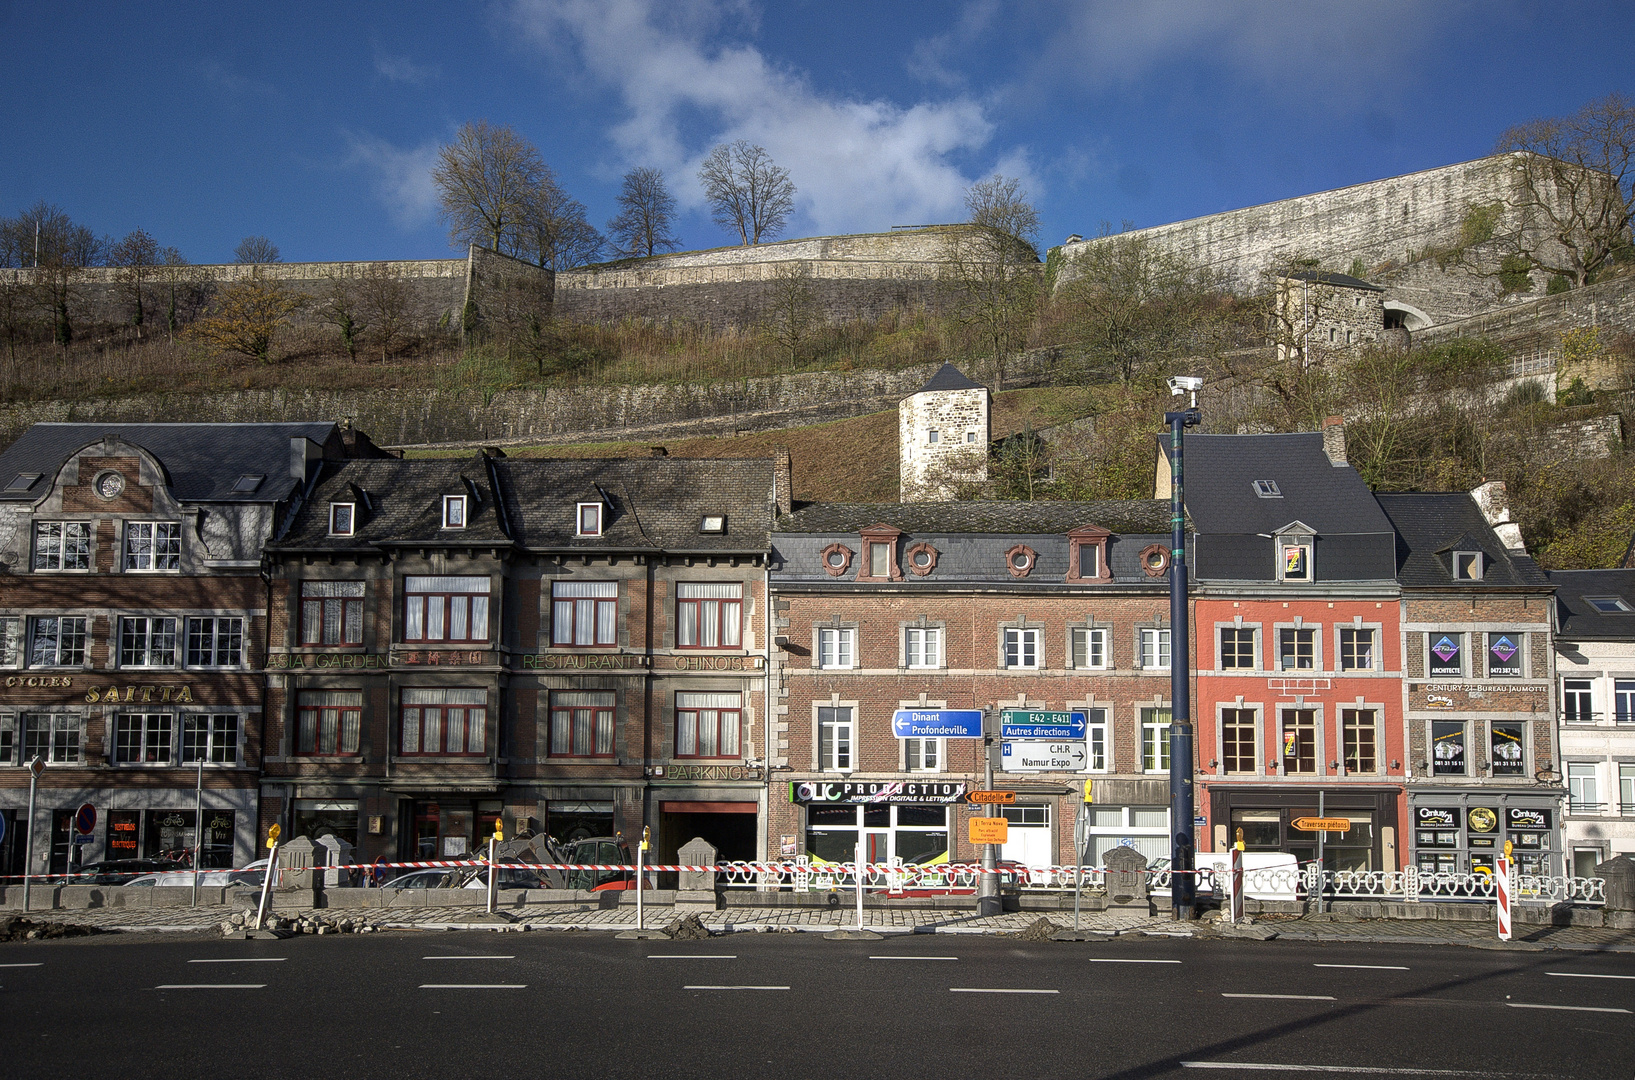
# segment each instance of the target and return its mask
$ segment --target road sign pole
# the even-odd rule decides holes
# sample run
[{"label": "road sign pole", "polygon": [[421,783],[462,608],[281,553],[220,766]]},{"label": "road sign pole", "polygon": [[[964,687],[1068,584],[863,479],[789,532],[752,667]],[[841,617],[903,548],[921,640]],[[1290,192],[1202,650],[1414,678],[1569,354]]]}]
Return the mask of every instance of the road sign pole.
[{"label": "road sign pole", "polygon": [[30,907],[30,897],[32,866],[32,842],[36,804],[36,789],[38,777],[43,770],[44,760],[36,755],[28,764],[30,779],[27,828],[25,838],[23,897],[23,911],[28,911]]},{"label": "road sign pole", "polygon": [[260,899],[255,927],[258,931],[263,928],[270,890],[271,881],[277,865],[278,841],[281,831],[280,826],[275,823],[269,830],[268,844],[269,856]]},{"label": "road sign pole", "polygon": [[865,870],[865,849],[867,833],[866,829],[859,831],[855,855],[856,911],[856,929],[861,932],[865,929],[864,917],[863,881]]},{"label": "road sign pole", "polygon": [[644,930],[643,885],[645,858],[649,843],[649,827],[644,826],[642,837],[638,845],[637,858],[636,892],[637,930]]},{"label": "road sign pole", "polygon": [[198,907],[199,879],[200,865],[202,861],[202,852],[204,829],[202,813],[202,790],[204,770],[204,759],[201,755],[197,765],[195,824],[195,849],[193,861],[192,890],[192,907]]},{"label": "road sign pole", "polygon": [[1510,856],[1502,854],[1496,859],[1496,872],[1494,876],[1496,905],[1497,935],[1499,940],[1508,941],[1512,939],[1511,898],[1512,894],[1510,874],[1511,868]]},{"label": "road sign pole", "polygon": [[1190,712],[1190,661],[1183,483],[1183,430],[1201,423],[1194,390],[1190,408],[1164,414],[1171,431],[1171,509],[1170,598],[1172,698],[1170,733],[1171,867],[1172,914],[1177,921],[1194,919],[1196,894],[1194,816],[1194,736]]},{"label": "road sign pole", "polygon": [[[995,847],[992,843],[983,844],[978,893],[978,916],[995,916],[1001,913],[1002,905],[998,887]],[[998,735],[984,735],[984,789],[993,790],[992,744]],[[992,817],[997,813],[997,807],[989,802],[984,807],[983,817]]]}]

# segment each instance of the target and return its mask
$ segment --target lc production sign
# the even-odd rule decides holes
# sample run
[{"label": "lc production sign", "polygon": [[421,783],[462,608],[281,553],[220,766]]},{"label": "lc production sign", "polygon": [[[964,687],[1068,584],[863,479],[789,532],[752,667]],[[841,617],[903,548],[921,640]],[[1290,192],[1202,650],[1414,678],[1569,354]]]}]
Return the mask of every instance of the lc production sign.
[{"label": "lc production sign", "polygon": [[1086,714],[1081,712],[1012,710],[1001,710],[1000,715],[1001,739],[1053,740],[1085,740],[1087,723]]},{"label": "lc production sign", "polygon": [[1083,771],[1087,765],[1087,750],[1084,742],[1006,741],[1002,743],[1001,766],[1002,771],[1020,772],[1033,771]]},{"label": "lc production sign", "polygon": [[983,712],[979,710],[917,710],[901,709],[895,711],[893,717],[893,731],[896,738],[983,738]]}]

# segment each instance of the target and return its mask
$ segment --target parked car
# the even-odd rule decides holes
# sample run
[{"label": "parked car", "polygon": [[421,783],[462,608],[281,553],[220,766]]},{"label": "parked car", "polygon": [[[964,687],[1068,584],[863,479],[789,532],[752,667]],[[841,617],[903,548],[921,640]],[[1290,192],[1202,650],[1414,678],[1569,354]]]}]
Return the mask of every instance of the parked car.
[{"label": "parked car", "polygon": [[[246,870],[219,870],[201,870],[197,876],[197,884],[201,887],[221,888],[226,887],[260,887],[263,872]],[[191,870],[183,871],[168,870],[163,872],[146,874],[124,882],[125,887],[191,887],[195,882],[195,875]]]},{"label": "parked car", "polygon": [[85,864],[76,871],[75,876],[65,876],[51,883],[55,885],[122,885],[141,875],[158,873],[172,869],[172,864],[167,861],[152,859],[114,859]]},{"label": "parked car", "polygon": [[462,884],[465,872],[457,869],[450,868],[440,869],[429,869],[411,870],[385,883],[384,888],[406,889],[457,888]]},{"label": "parked car", "polygon": [[[501,859],[498,884],[498,889],[542,889],[550,887],[534,872],[521,866],[509,867],[505,863],[517,863],[516,859]],[[488,874],[485,869],[471,873],[463,887],[467,889],[486,889],[488,885]]]}]

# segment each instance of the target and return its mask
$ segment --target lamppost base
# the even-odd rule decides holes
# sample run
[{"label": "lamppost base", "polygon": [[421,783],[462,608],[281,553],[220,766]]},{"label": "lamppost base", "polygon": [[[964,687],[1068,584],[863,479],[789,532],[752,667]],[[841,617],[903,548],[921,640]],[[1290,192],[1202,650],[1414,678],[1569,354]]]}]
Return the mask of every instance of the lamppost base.
[{"label": "lamppost base", "polygon": [[1003,906],[1002,897],[995,895],[989,896],[979,896],[977,910],[980,917],[996,916],[1003,913]]}]

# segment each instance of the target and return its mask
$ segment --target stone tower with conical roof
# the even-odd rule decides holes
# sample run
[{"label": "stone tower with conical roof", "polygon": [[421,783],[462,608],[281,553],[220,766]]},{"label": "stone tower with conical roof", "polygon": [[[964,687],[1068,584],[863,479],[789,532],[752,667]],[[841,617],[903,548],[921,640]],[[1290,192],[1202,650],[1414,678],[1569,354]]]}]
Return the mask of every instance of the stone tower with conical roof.
[{"label": "stone tower with conical roof", "polygon": [[961,486],[985,484],[988,478],[988,450],[990,439],[990,391],[973,381],[947,362],[922,388],[899,403],[900,475],[900,500],[906,502],[950,500]]}]

